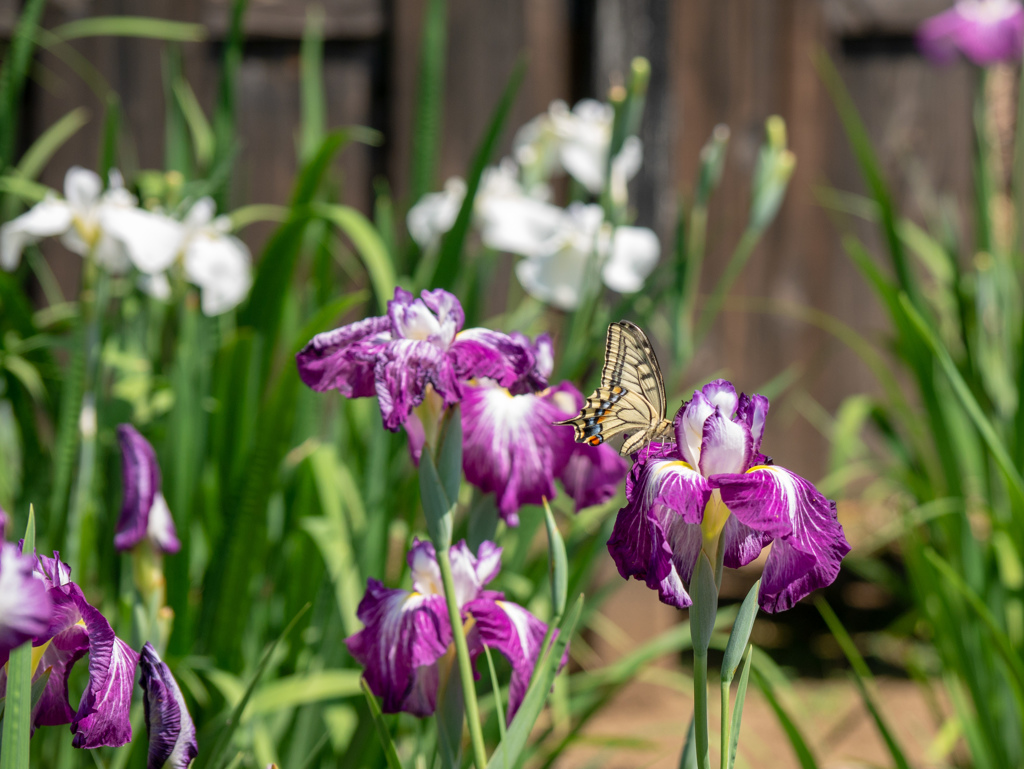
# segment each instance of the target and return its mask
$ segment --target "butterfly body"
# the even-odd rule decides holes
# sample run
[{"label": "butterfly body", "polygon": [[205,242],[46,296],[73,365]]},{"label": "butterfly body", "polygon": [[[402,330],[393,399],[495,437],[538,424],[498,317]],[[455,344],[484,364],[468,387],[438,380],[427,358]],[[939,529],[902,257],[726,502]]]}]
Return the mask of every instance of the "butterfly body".
[{"label": "butterfly body", "polygon": [[664,382],[655,354],[644,332],[634,324],[623,321],[609,325],[601,386],[588,398],[578,417],[557,424],[573,425],[576,441],[596,446],[619,433],[630,432],[620,449],[620,454],[628,455],[653,440],[674,439],[673,423],[665,418],[666,412]]}]

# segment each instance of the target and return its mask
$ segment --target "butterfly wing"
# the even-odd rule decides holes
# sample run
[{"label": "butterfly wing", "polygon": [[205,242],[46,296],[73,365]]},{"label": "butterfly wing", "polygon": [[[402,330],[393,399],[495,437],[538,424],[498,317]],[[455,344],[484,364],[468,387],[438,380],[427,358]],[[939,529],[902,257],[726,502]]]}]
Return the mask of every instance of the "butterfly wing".
[{"label": "butterfly wing", "polygon": [[597,446],[619,433],[628,431],[632,432],[619,451],[624,455],[630,454],[644,442],[671,434],[671,423],[665,420],[665,399],[663,379],[653,349],[642,330],[633,324],[623,321],[609,325],[601,385],[587,400],[579,415],[573,419],[558,423],[574,426],[575,440]]}]

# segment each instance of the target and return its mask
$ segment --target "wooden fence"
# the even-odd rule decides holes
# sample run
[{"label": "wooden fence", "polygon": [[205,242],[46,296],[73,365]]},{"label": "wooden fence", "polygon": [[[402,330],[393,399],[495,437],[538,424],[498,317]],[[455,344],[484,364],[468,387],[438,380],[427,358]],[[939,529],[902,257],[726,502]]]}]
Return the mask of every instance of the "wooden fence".
[{"label": "wooden fence", "polygon": [[[869,127],[901,203],[914,212],[916,189],[931,185],[965,200],[969,193],[971,74],[964,64],[936,70],[916,55],[911,34],[921,19],[949,4],[940,0],[449,0],[447,80],[441,179],[464,172],[502,87],[521,51],[529,58],[529,73],[509,124],[515,127],[546,108],[551,99],[603,95],[637,53],[648,56],[654,68],[644,129],[645,166],[631,187],[640,222],[658,230],[667,254],[679,195],[692,187],[699,149],[716,123],[728,123],[733,135],[723,186],[712,205],[706,289],[711,286],[745,222],[749,181],[767,115],[784,116],[798,164],[783,211],[737,285],[736,295],[688,374],[694,382],[722,372],[751,390],[789,369],[797,379],[774,411],[766,446],[779,460],[813,478],[825,473],[827,416],[847,394],[874,388],[864,366],[836,339],[786,314],[787,308],[810,307],[833,315],[870,336],[885,328],[881,312],[840,248],[838,230],[817,200],[824,186],[860,191],[863,186],[813,62],[823,51],[833,58]],[[317,0],[324,13],[325,77],[329,123],[373,125],[387,136],[383,148],[349,148],[341,159],[345,201],[369,211],[374,176],[387,174],[399,199],[406,195],[419,37],[425,0]],[[295,143],[299,120],[299,45],[308,3],[299,0],[251,0],[238,99],[240,129],[243,140],[235,202],[286,202],[295,169]],[[106,38],[78,40],[73,46],[122,97],[130,146],[122,164],[144,169],[163,166],[162,45],[151,41]],[[47,27],[93,15],[134,14],[203,22],[211,30],[208,41],[183,46],[185,73],[205,107],[214,102],[228,0],[51,0],[44,20]],[[95,166],[103,106],[66,60],[44,52],[25,100],[27,141],[79,104],[88,107],[93,119],[52,160],[43,181],[58,187],[69,164]],[[16,13],[17,0],[0,0],[0,35],[9,35]],[[58,267],[65,286],[74,287],[78,262],[68,256]]]}]

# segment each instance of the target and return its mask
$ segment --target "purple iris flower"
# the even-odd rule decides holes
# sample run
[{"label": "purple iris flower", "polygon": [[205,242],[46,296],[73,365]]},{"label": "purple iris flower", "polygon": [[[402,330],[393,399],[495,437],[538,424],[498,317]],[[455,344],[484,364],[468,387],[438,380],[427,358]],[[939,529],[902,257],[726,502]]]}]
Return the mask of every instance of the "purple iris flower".
[{"label": "purple iris flower", "polygon": [[141,685],[145,693],[144,703],[146,728],[149,738],[149,749],[147,769],[187,769],[198,753],[195,727],[186,706],[180,689],[167,666],[161,659],[151,644],[147,642],[143,647],[140,660],[141,676]]},{"label": "purple iris flower", "polygon": [[[345,641],[352,656],[365,667],[364,675],[371,690],[383,699],[383,712],[405,711],[421,717],[434,713],[444,657],[452,643],[452,632],[434,547],[429,542],[416,540],[407,556],[414,590],[389,589],[376,579],[368,579],[368,589],[358,609],[358,617],[366,627]],[[502,593],[483,589],[499,572],[501,549],[488,540],[481,544],[475,557],[463,540],[449,550],[456,593],[471,655],[475,659],[486,647],[503,653],[512,666],[508,714],[509,722],[523,700],[547,630],[546,624],[517,604],[505,600]]]},{"label": "purple iris flower", "polygon": [[637,454],[627,482],[627,505],[619,512],[608,547],[622,577],[642,579],[668,604],[682,608],[693,604],[686,588],[702,548],[724,547],[724,564],[734,569],[754,561],[769,542],[772,546],[763,573],[759,597],[760,606],[770,613],[786,610],[810,593],[835,581],[841,560],[851,549],[837,520],[836,507],[802,477],[774,464],[759,451],[769,403],[763,395],[738,396],[732,384],[722,379],[708,384],[681,408],[675,419],[676,443],[654,444]]},{"label": "purple iris flower", "polygon": [[572,428],[553,424],[574,417],[584,403],[583,395],[568,381],[549,388],[545,384],[552,368],[551,343],[547,335],[541,335],[532,347],[536,365],[509,388],[484,380],[466,390],[462,406],[463,448],[463,470],[468,481],[485,492],[495,492],[499,514],[511,526],[519,525],[518,510],[525,504],[541,504],[544,498],[553,499],[557,494],[554,482],[558,478],[576,503],[576,509],[604,502],[614,495],[627,470],[627,464],[610,445],[595,446],[575,443]]},{"label": "purple iris flower", "polygon": [[[40,726],[70,724],[75,748],[117,747],[131,741],[130,707],[134,677],[139,655],[118,638],[103,615],[88,603],[79,587],[70,578],[70,569],[60,561],[56,551],[53,558],[36,556],[34,580],[45,590],[43,601],[49,601],[53,606],[48,625],[34,637],[33,645],[41,654],[33,679],[38,678],[49,668],[51,672],[42,695],[33,712],[33,729]],[[89,679],[77,711],[69,705],[68,682],[72,666],[87,653],[89,654]],[[6,686],[6,675],[0,668],[0,695]]]},{"label": "purple iris flower", "polygon": [[335,389],[350,398],[377,396],[385,427],[396,432],[408,419],[412,410],[423,402],[429,387],[439,396],[445,408],[462,400],[465,381],[484,376],[507,387],[533,366],[531,352],[506,334],[481,328],[462,329],[465,317],[458,298],[444,290],[423,291],[418,299],[404,289],[396,288],[394,298],[388,302],[387,315],[368,318],[316,336],[296,355],[300,377],[305,384],[317,391]]},{"label": "purple iris flower", "polygon": [[29,555],[23,555],[19,546],[4,541],[7,518],[6,513],[0,508],[0,670],[6,664],[11,650],[45,632],[50,623],[53,607],[45,585],[33,575],[34,559]]},{"label": "purple iris flower", "polygon": [[958,0],[951,9],[927,19],[919,28],[917,34],[918,46],[926,56],[937,63],[943,64],[953,61],[959,51],[978,66],[985,66],[1003,61],[1017,61],[1021,59],[1024,36],[1024,6],[1017,0]]},{"label": "purple iris flower", "polygon": [[117,429],[122,459],[123,503],[114,538],[115,547],[119,550],[130,550],[146,538],[158,551],[168,554],[179,552],[181,546],[169,508],[161,490],[161,472],[152,446],[131,424],[120,424]]}]

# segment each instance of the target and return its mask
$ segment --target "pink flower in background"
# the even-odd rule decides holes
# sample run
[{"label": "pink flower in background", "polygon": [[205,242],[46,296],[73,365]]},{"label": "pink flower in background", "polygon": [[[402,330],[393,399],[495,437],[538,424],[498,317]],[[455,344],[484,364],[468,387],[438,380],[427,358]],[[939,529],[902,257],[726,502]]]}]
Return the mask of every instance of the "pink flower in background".
[{"label": "pink flower in background", "polygon": [[980,67],[1004,61],[1016,61],[1021,59],[1024,39],[1024,6],[1017,0],[958,0],[952,8],[928,19],[918,28],[917,39],[919,48],[928,58],[937,63],[948,63],[954,60],[958,52]]}]

